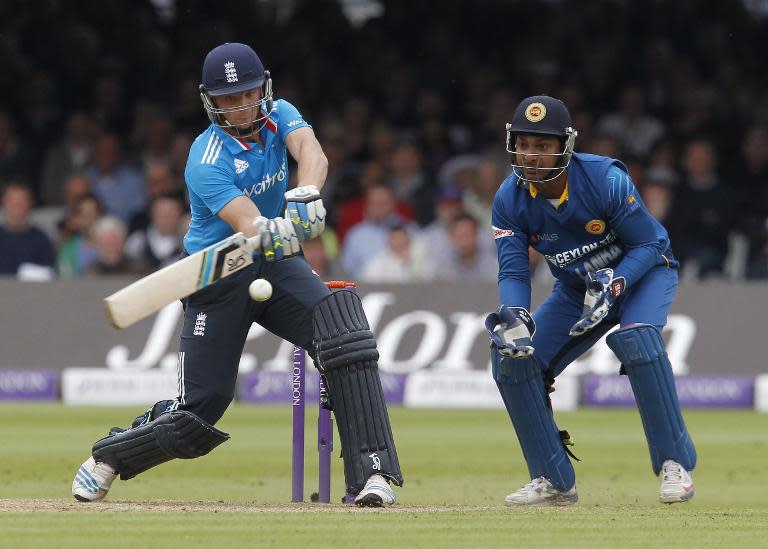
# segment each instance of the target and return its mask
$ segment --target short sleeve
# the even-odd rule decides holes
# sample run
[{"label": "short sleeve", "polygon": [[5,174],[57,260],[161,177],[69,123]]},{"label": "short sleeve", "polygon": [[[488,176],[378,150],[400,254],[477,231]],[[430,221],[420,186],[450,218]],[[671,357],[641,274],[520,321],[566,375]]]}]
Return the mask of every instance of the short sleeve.
[{"label": "short sleeve", "polygon": [[301,114],[296,107],[289,102],[284,100],[280,100],[279,105],[279,114],[277,126],[280,139],[284,142],[288,134],[297,129],[304,127],[311,127],[303,118]]},{"label": "short sleeve", "polygon": [[200,163],[187,168],[185,175],[190,191],[197,195],[211,212],[216,214],[227,204],[243,192],[234,184],[235,178],[234,171],[230,172],[223,166]]}]

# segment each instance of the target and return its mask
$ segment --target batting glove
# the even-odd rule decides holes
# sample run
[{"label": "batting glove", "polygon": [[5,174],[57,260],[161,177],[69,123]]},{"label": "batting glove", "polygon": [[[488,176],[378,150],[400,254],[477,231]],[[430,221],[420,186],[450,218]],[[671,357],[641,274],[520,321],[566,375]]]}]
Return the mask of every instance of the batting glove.
[{"label": "batting glove", "polygon": [[296,234],[300,240],[308,240],[317,236],[323,231],[325,226],[326,212],[318,189],[315,185],[298,186],[286,192],[285,197],[287,202],[285,214],[285,218],[290,220],[294,224]]},{"label": "batting glove", "polygon": [[260,238],[260,244],[258,248],[264,256],[267,261],[278,261],[298,253],[300,249],[300,245],[292,224],[289,220],[281,217],[270,219],[260,216],[253,221]]}]

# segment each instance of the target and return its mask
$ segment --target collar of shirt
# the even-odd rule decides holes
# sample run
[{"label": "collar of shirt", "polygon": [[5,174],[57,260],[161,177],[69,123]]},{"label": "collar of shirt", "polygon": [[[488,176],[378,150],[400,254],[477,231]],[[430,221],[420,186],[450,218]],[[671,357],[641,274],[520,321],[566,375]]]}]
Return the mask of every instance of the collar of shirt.
[{"label": "collar of shirt", "polygon": [[[555,207],[558,208],[568,200],[569,196],[569,189],[568,180],[566,179],[565,187]],[[528,188],[531,197],[535,199],[539,191],[534,185],[529,185]]]},{"label": "collar of shirt", "polygon": [[[212,124],[213,131],[219,136],[229,153],[233,156],[245,150],[252,150],[253,148],[250,143],[239,139],[230,134],[220,127]],[[264,128],[273,134],[277,133],[277,127],[274,121],[268,118]],[[262,139],[265,146],[267,142],[266,133],[262,131]]]},{"label": "collar of shirt", "polygon": [[229,153],[234,156],[234,155],[245,150],[251,150],[250,146],[242,142],[230,134],[220,127],[212,125],[212,130],[221,140],[224,146]]}]

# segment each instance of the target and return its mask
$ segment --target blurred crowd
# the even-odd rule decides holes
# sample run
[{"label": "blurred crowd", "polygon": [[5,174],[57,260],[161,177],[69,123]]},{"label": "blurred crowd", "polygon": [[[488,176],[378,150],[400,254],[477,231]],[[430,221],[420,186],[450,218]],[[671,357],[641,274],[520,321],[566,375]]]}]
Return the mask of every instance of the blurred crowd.
[{"label": "blurred crowd", "polygon": [[[768,20],[760,2],[732,0],[708,4],[706,11],[694,0],[668,1],[481,0],[445,3],[350,0],[151,1],[69,2],[46,0],[33,3],[11,1],[0,4],[0,190],[0,274],[38,280],[147,273],[178,258],[189,215],[183,174],[190,143],[208,125],[197,90],[202,59],[209,49],[226,40],[252,44],[272,73],[275,95],[293,102],[313,126],[330,162],[323,197],[329,213],[327,233],[303,246],[306,257],[321,276],[381,282],[430,281],[495,281],[495,249],[489,234],[492,201],[499,184],[510,171],[504,128],[520,98],[542,93],[564,99],[579,133],[575,150],[623,159],[650,210],[669,229],[684,278],[768,279],[768,72],[761,45],[768,44]],[[548,276],[540,257],[531,253],[536,276]]]}]

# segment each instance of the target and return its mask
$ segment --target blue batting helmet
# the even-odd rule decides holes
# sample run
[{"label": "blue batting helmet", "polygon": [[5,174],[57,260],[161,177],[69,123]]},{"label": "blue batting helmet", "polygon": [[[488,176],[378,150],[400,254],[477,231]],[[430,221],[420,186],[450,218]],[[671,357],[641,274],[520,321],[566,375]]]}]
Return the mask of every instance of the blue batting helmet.
[{"label": "blue batting helmet", "polygon": [[207,55],[203,64],[202,75],[202,86],[209,96],[214,97],[246,91],[263,85],[266,79],[265,69],[260,59],[253,49],[242,43],[225,43],[210,51]]},{"label": "blue batting helmet", "polygon": [[[529,183],[541,183],[555,179],[568,167],[574,148],[577,131],[572,128],[572,121],[569,111],[561,100],[548,96],[540,95],[527,98],[520,102],[516,109],[511,122],[506,124],[507,137],[506,142],[507,151],[512,154],[512,166],[519,180]],[[524,167],[515,161],[515,138],[516,134],[527,134],[550,135],[560,138],[563,150],[558,153],[537,156],[556,156],[560,158],[557,169],[552,170],[547,169],[549,177],[536,181],[525,178],[522,172]],[[540,172],[546,170],[537,168]]]},{"label": "blue batting helmet", "polygon": [[519,133],[542,134],[567,137],[567,128],[572,126],[571,116],[566,106],[561,100],[547,96],[531,96],[520,102],[516,109],[512,120],[507,126],[507,130],[514,134]]},{"label": "blue batting helmet", "polygon": [[[199,87],[200,95],[209,118],[213,124],[232,131],[239,136],[244,137],[258,132],[264,124],[258,125],[259,122],[264,122],[273,109],[272,84],[269,71],[266,71],[259,57],[251,47],[240,43],[223,43],[209,52],[204,61],[202,71],[202,82]],[[257,88],[262,88],[262,97],[259,101],[239,107],[224,109],[217,107],[213,98],[245,92]],[[227,119],[226,114],[247,109],[254,109],[254,119],[245,125],[233,126]]]}]

